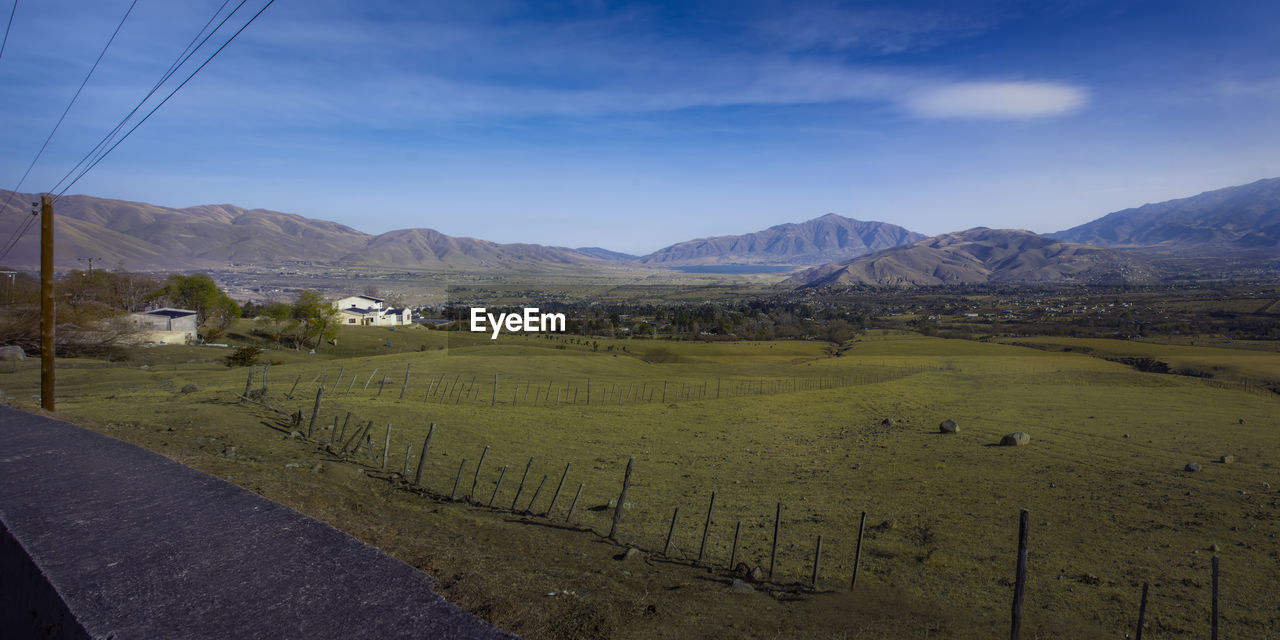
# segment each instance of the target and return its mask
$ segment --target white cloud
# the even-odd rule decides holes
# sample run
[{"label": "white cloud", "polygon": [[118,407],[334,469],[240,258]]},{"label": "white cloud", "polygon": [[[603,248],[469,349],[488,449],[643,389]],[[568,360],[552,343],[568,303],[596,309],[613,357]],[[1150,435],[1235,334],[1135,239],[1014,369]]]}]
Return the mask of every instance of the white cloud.
[{"label": "white cloud", "polygon": [[964,82],[921,90],[908,97],[905,105],[916,115],[929,118],[1027,118],[1063,115],[1081,109],[1088,101],[1088,93],[1082,88],[1063,84],[1039,82]]}]

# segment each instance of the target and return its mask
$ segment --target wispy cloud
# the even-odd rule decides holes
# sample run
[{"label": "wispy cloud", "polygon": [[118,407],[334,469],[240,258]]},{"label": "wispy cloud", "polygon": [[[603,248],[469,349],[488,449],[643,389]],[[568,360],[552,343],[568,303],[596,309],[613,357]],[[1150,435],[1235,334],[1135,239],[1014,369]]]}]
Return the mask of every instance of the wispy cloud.
[{"label": "wispy cloud", "polygon": [[1088,102],[1088,92],[1083,88],[1065,84],[1042,82],[962,82],[917,90],[905,100],[905,105],[916,115],[928,118],[1031,118],[1063,115],[1083,108]]}]

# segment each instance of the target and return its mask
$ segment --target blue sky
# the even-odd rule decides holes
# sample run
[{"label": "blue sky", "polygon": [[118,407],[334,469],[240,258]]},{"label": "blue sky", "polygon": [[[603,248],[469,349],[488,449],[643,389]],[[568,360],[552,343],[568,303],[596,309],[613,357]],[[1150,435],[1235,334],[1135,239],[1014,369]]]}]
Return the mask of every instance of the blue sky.
[{"label": "blue sky", "polygon": [[[1280,2],[1105,1],[822,3],[426,2],[279,0],[251,27],[71,192],[176,206],[226,202],[332,219],[371,233],[416,226],[497,241],[602,247],[642,254],[691,237],[745,232],[831,213],[895,223],[928,234],[982,226],[1058,231],[1114,210],[1280,175]],[[0,69],[0,186],[13,189],[131,0],[20,0]],[[222,1],[141,0],[22,190],[45,191],[141,98]],[[250,0],[241,11],[256,11],[266,0]]]}]

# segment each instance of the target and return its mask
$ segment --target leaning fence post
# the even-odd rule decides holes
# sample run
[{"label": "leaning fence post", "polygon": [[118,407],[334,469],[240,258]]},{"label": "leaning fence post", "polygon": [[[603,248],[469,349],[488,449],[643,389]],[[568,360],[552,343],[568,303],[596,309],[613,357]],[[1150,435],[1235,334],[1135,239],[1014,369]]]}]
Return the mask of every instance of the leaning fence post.
[{"label": "leaning fence post", "polygon": [[518,500],[522,492],[533,463],[535,458],[531,457],[527,464],[511,506],[511,511],[515,513]]},{"label": "leaning fence post", "polygon": [[775,523],[771,548],[770,560],[769,577],[770,581],[774,581],[774,571],[779,533],[782,508],[782,503],[778,502],[776,508]]},{"label": "leaning fence post", "polygon": [[852,574],[851,585],[851,592],[856,586],[859,572],[863,541],[865,529],[866,513],[864,510],[861,515],[857,540],[855,551],[854,565]]},{"label": "leaning fence post", "polygon": [[1145,625],[1145,613],[1148,597],[1149,583],[1144,582],[1140,604],[1137,627],[1135,635],[1135,640],[1141,640],[1143,635],[1143,629]]},{"label": "leaning fence post", "polygon": [[503,482],[508,466],[504,465],[500,470],[500,474],[497,480],[496,485],[487,507],[492,508]]},{"label": "leaning fence post", "polygon": [[398,399],[403,400],[409,382],[410,376],[411,363],[406,365],[406,370],[405,377],[400,394]]},{"label": "leaning fence post", "polygon": [[414,485],[421,486],[421,481],[423,474],[430,443],[435,430],[435,422],[430,423],[429,431],[424,441],[417,467],[414,480]]},{"label": "leaning fence post", "polygon": [[1211,640],[1219,640],[1219,556],[1212,556],[1212,597],[1211,630]]},{"label": "leaning fence post", "polygon": [[1029,518],[1029,510],[1021,508],[1019,519],[1018,547],[1014,597],[1012,607],[1010,640],[1018,640],[1020,636],[1020,628],[1022,621],[1022,613],[1028,556]]},{"label": "leaning fence post", "polygon": [[382,461],[381,468],[385,469],[387,465],[388,459],[392,425],[388,423],[386,430],[384,445],[382,453]]},{"label": "leaning fence post", "polygon": [[581,482],[572,501],[567,514],[565,518],[565,523],[570,521],[575,508],[583,489],[583,485]]},{"label": "leaning fence post", "polygon": [[617,503],[613,517],[608,539],[616,541],[616,535],[618,526],[622,519],[626,496],[630,483],[634,458],[630,456],[625,470],[622,488]]},{"label": "leaning fence post", "polygon": [[737,520],[735,527],[735,531],[731,550],[731,554],[729,562],[729,570],[736,570],[736,555],[737,551],[741,525],[741,521]]},{"label": "leaning fence post", "polygon": [[253,379],[254,371],[255,367],[251,366],[248,369],[248,375],[242,396],[243,398],[248,399]]},{"label": "leaning fence post", "polygon": [[571,466],[571,463],[566,463],[566,466],[546,512],[546,515],[549,517],[556,501],[563,487],[566,478]]},{"label": "leaning fence post", "polygon": [[470,491],[468,495],[468,501],[473,501],[475,491],[478,481],[478,477],[490,446],[485,446],[476,468],[473,478],[473,483]]},{"label": "leaning fence post", "polygon": [[[406,452],[404,458],[402,474],[401,473],[402,478],[407,478],[408,476],[410,461],[411,461],[412,447],[412,443],[406,443]],[[335,425],[336,423],[336,417],[335,419]]]},{"label": "leaning fence post", "polygon": [[676,507],[673,512],[672,518],[670,524],[669,529],[664,546],[663,553],[663,557],[670,557],[670,550],[671,542],[678,518],[679,511],[679,507]]},{"label": "leaning fence post", "polygon": [[548,476],[545,474],[537,486],[532,497],[525,510],[527,513],[532,514],[532,509],[535,502],[547,480]]},{"label": "leaning fence post", "polygon": [[811,579],[811,589],[816,590],[816,588],[819,573],[822,551],[823,535],[818,535],[816,546],[813,568]]},{"label": "leaning fence post", "polygon": [[308,427],[308,439],[310,439],[317,418],[319,414],[323,392],[323,385],[317,391],[313,412],[310,419]]},{"label": "leaning fence post", "polygon": [[463,458],[461,462],[458,470],[450,497],[450,501],[456,501],[457,497],[457,491],[467,459]]},{"label": "leaning fence post", "polygon": [[300,373],[295,380],[289,392],[286,396],[287,398],[292,399],[293,397],[293,393],[297,386],[300,381],[301,375]]},{"label": "leaning fence post", "polygon": [[702,565],[704,559],[706,544],[708,537],[716,498],[716,494],[713,490],[711,497],[704,526],[704,530],[701,541],[698,556],[697,565]]}]

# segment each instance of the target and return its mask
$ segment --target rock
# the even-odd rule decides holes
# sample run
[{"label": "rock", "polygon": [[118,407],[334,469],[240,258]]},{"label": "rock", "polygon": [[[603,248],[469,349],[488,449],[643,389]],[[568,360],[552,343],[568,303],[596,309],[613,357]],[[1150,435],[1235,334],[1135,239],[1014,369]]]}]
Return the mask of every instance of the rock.
[{"label": "rock", "polygon": [[644,555],[640,550],[634,547],[629,547],[626,551],[615,556],[615,560],[626,561],[633,561],[643,559]]},{"label": "rock", "polygon": [[745,578],[750,574],[750,568],[747,564],[743,562],[739,562],[733,569],[733,574],[738,577]]},{"label": "rock", "polygon": [[221,454],[223,458],[231,459],[235,459],[237,456],[237,448],[234,446],[228,446],[223,449]]},{"label": "rock", "polygon": [[732,582],[729,587],[732,591],[744,593],[754,592],[755,588],[750,584],[736,577]]},{"label": "rock", "polygon": [[1208,550],[1212,552],[1216,553],[1220,551],[1220,549],[1219,545],[1215,543],[1216,544],[1211,544]]},{"label": "rock", "polygon": [[1238,420],[1238,424],[1246,424],[1246,419],[1244,418],[1239,418]]},{"label": "rock", "polygon": [[25,361],[27,358],[25,352],[20,346],[14,345],[0,347],[0,361]]},{"label": "rock", "polygon": [[880,424],[884,426],[893,426],[894,422],[892,418],[887,417],[883,418]]},{"label": "rock", "polygon": [[1198,472],[1201,468],[1200,464],[1193,462],[1187,464],[1184,468],[1185,471],[1190,472]]},{"label": "rock", "polygon": [[1263,489],[1270,489],[1271,487],[1270,483],[1268,482],[1263,482],[1262,485]]},{"label": "rock", "polygon": [[873,529],[882,530],[892,530],[896,528],[896,524],[890,520],[884,520],[879,524],[872,527]]},{"label": "rock", "polygon": [[939,425],[939,432],[945,434],[949,433],[951,434],[958,433],[959,429],[957,424],[954,420],[949,419],[942,421]]},{"label": "rock", "polygon": [[747,576],[747,578],[753,582],[759,583],[765,581],[766,575],[762,568],[757,565],[751,569]]},{"label": "rock", "polygon": [[301,431],[295,430],[290,432],[289,437],[296,439],[305,439],[305,435]]},{"label": "rock", "polygon": [[1122,438],[1127,439],[1131,436],[1130,435],[1126,433],[1127,434],[1123,434]]},{"label": "rock", "polygon": [[193,393],[199,391],[199,386],[193,383],[190,383],[183,386],[179,391],[184,394],[188,394]]},{"label": "rock", "polygon": [[1220,457],[1220,463],[1225,464],[1232,464],[1236,462],[1236,456],[1228,454]]},{"label": "rock", "polygon": [[1003,436],[1000,442],[1000,446],[1021,446],[1029,444],[1032,438],[1026,432],[1015,432]]}]

